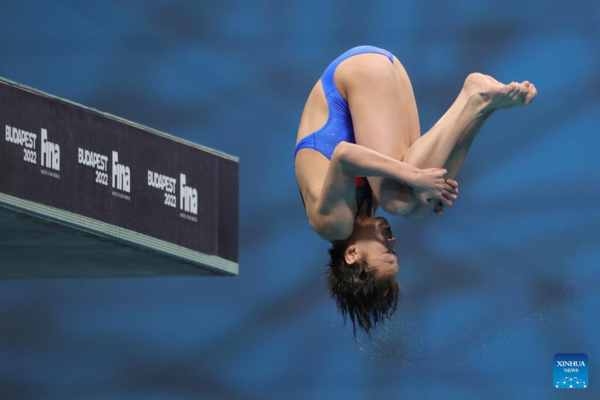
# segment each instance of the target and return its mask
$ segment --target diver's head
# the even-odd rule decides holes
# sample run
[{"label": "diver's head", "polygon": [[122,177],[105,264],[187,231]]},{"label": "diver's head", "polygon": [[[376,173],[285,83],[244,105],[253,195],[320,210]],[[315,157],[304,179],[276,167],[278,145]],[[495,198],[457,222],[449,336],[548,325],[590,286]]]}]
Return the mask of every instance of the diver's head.
[{"label": "diver's head", "polygon": [[345,262],[351,265],[360,260],[375,269],[375,273],[380,277],[384,277],[390,275],[396,276],[398,271],[398,262],[395,249],[396,240],[393,235],[390,225],[386,219],[382,217],[374,218],[359,215],[355,221],[353,232],[351,236],[346,240],[347,244],[344,254]]},{"label": "diver's head", "polygon": [[361,328],[370,336],[371,330],[375,328],[377,323],[382,324],[385,318],[390,318],[396,311],[400,288],[396,278],[398,270],[398,263],[394,248],[395,242],[389,223],[384,217],[374,218],[359,215],[355,222],[352,235],[346,239],[332,242],[333,247],[329,251],[330,257],[329,268],[327,272],[327,282],[332,296],[336,299],[338,308],[342,314],[345,323],[348,314],[352,320],[355,338],[357,325]]}]

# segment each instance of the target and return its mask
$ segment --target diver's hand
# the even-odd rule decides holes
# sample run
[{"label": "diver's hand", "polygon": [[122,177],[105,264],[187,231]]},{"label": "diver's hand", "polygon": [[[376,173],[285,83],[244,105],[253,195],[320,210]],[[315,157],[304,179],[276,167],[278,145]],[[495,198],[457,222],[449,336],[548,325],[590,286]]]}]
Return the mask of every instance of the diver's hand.
[{"label": "diver's hand", "polygon": [[437,204],[435,210],[435,214],[440,215],[442,214],[444,205],[451,206],[453,205],[453,200],[457,200],[458,190],[458,184],[455,180],[447,179],[445,183],[445,188],[442,192],[442,197],[439,199],[443,200]]},{"label": "diver's hand", "polygon": [[438,168],[431,168],[427,169],[421,169],[418,174],[416,181],[413,187],[413,193],[420,204],[426,205],[436,201],[442,196],[442,191],[445,187],[443,175],[448,172],[446,169]]}]

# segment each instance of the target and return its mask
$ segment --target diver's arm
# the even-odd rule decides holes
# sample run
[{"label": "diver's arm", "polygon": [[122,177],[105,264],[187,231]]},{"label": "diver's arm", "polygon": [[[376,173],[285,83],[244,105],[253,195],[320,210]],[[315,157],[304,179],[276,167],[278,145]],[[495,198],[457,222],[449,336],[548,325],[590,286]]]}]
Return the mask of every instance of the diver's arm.
[{"label": "diver's arm", "polygon": [[421,169],[382,154],[366,147],[351,143],[345,142],[340,142],[333,153],[338,152],[339,162],[347,173],[353,176],[358,176],[362,177],[375,176],[389,178],[413,186],[420,184]]},{"label": "diver's arm", "polygon": [[311,225],[325,240],[342,240],[351,235],[354,226],[355,210],[356,176],[381,176],[421,185],[421,170],[408,164],[399,161],[362,146],[346,142],[340,142],[335,149],[322,185],[316,209],[319,218],[309,218]]},{"label": "diver's arm", "polygon": [[403,184],[403,185],[412,187],[412,195],[420,202],[427,203],[431,203],[433,199],[437,199],[441,196],[441,192],[444,187],[444,182],[443,175],[448,171],[442,168],[428,168],[422,169],[388,156],[382,154],[369,148],[355,144],[344,142],[340,142],[334,152],[338,150],[339,162],[348,175],[366,177],[384,177]]},{"label": "diver's arm", "polygon": [[354,227],[355,215],[355,176],[345,167],[344,159],[348,143],[342,141],[335,148],[326,173],[320,192],[316,206],[316,213],[309,215],[309,223],[322,238],[329,241],[345,239],[351,235]]},{"label": "diver's arm", "polygon": [[340,142],[335,149],[322,185],[317,206],[318,218],[312,218],[311,224],[320,236],[328,240],[339,240],[347,238],[352,233],[355,216],[355,176],[380,176],[403,182],[408,185],[434,191],[438,185],[437,180],[432,177],[430,170],[423,170],[359,145],[346,142]]}]

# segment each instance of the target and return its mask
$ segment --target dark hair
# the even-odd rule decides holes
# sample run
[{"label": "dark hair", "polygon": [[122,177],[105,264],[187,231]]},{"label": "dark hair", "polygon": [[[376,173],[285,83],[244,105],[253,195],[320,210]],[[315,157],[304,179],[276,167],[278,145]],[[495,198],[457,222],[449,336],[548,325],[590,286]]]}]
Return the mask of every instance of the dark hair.
[{"label": "dark hair", "polygon": [[328,264],[329,268],[326,273],[327,283],[332,297],[336,299],[338,309],[343,317],[345,327],[348,314],[353,324],[354,336],[356,340],[357,324],[371,339],[371,331],[377,328],[377,324],[383,325],[385,318],[390,319],[396,310],[400,293],[400,287],[394,275],[383,277],[378,276],[375,268],[370,266],[360,259],[353,264],[348,264],[345,259],[345,251],[348,246],[347,241],[333,242],[333,247],[329,250],[330,260]]}]

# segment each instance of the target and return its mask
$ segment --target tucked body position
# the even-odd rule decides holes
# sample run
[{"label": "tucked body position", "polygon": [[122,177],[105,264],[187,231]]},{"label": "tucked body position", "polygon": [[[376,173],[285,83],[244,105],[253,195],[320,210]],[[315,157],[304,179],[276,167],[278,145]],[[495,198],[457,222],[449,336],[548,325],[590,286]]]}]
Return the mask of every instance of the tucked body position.
[{"label": "tucked body position", "polygon": [[456,99],[450,108],[428,132],[421,136],[417,106],[408,74],[398,59],[387,50],[372,46],[358,46],[343,53],[330,64],[310,92],[299,124],[294,158],[297,181],[309,224],[320,237],[331,243],[327,280],[329,289],[344,319],[350,316],[356,337],[357,326],[369,335],[376,326],[392,316],[397,309],[400,287],[397,281],[398,261],[392,229],[387,219],[375,216],[379,208],[388,214],[417,219],[443,213],[444,207],[452,206],[458,195],[458,184],[455,179],[481,126],[495,111],[530,104],[537,94],[535,86],[527,81],[504,84],[487,75],[475,72],[467,76]]}]

